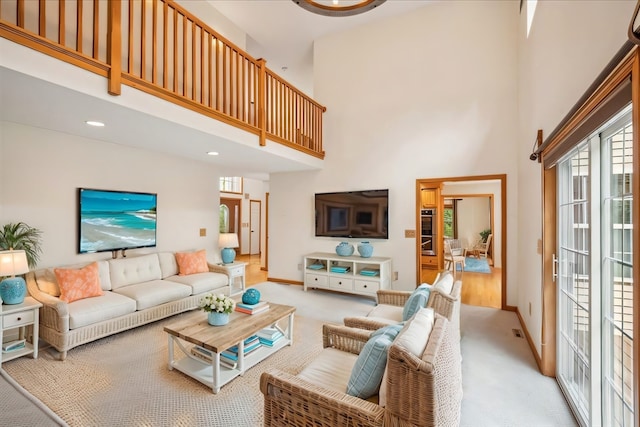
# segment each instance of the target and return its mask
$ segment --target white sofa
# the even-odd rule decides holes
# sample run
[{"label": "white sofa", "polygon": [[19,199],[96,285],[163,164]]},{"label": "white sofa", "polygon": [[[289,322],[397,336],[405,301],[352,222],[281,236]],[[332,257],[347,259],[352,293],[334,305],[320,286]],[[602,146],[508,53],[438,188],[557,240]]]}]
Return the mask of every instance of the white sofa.
[{"label": "white sofa", "polygon": [[[206,292],[230,294],[229,278],[220,266],[209,263],[209,272],[198,273],[184,276],[179,275],[175,254],[171,252],[162,252],[139,256],[98,261],[99,280],[103,295],[78,300],[68,303],[61,300],[54,268],[39,269],[28,273],[26,277],[29,294],[44,305],[40,310],[39,336],[61,353],[61,361],[66,358],[67,351],[77,346],[176,314],[197,308],[200,297]],[[66,266],[63,268],[79,268],[87,265]]]}]

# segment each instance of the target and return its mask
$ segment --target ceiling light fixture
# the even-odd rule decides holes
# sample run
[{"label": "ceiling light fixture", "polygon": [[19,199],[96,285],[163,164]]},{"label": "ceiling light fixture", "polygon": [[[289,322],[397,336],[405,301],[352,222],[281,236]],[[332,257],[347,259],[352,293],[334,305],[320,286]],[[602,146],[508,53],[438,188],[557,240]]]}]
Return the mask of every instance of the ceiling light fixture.
[{"label": "ceiling light fixture", "polygon": [[211,151],[207,152],[207,155],[211,156],[215,156],[219,155],[219,153],[215,151]]},{"label": "ceiling light fixture", "polygon": [[296,4],[306,10],[324,16],[339,17],[355,15],[369,11],[375,8],[387,0],[291,0]]},{"label": "ceiling light fixture", "polygon": [[99,121],[88,120],[84,122],[89,126],[100,127],[104,127],[105,125],[104,123]]}]

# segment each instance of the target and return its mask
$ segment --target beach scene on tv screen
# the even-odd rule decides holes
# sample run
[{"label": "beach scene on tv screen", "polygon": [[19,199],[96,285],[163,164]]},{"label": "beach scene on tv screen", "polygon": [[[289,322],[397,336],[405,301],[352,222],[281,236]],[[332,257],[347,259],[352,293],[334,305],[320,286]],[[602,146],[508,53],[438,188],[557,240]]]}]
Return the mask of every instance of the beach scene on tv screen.
[{"label": "beach scene on tv screen", "polygon": [[118,192],[82,189],[80,193],[80,252],[94,252],[140,247],[156,246],[156,218],[157,198],[155,194]]}]

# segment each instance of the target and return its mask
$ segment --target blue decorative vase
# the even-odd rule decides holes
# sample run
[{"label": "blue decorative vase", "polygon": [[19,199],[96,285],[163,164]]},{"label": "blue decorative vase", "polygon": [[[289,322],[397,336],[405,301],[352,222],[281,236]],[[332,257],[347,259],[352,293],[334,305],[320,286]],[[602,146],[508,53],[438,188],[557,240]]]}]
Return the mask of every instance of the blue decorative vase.
[{"label": "blue decorative vase", "polygon": [[341,256],[349,256],[353,254],[354,252],[354,246],[351,244],[347,242],[341,242],[340,244],[336,246],[336,253]]},{"label": "blue decorative vase", "polygon": [[373,252],[373,247],[369,242],[366,241],[360,242],[357,247],[358,253],[359,253],[361,257],[368,258],[372,256]]},{"label": "blue decorative vase", "polygon": [[257,304],[260,300],[260,296],[261,296],[260,292],[256,289],[252,288],[250,288],[243,293],[242,298],[242,302],[245,304],[251,304],[249,305]]},{"label": "blue decorative vase", "polygon": [[23,303],[25,297],[27,293],[26,285],[24,279],[21,277],[12,277],[4,279],[0,284],[0,297],[4,303],[10,305]]},{"label": "blue decorative vase", "polygon": [[236,253],[234,249],[232,248],[223,248],[221,251],[221,255],[222,261],[224,264],[228,264],[233,263],[234,259],[235,259]]},{"label": "blue decorative vase", "polygon": [[226,325],[229,321],[229,313],[212,312],[208,312],[208,323],[213,326],[221,326]]}]

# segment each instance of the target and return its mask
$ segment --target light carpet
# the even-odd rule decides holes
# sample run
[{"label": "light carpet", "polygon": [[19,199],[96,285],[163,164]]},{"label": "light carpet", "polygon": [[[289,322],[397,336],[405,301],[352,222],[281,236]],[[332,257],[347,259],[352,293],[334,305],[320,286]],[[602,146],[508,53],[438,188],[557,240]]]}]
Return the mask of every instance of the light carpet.
[{"label": "light carpet", "polygon": [[[492,273],[488,263],[487,259],[482,258],[466,257],[465,259],[464,272],[488,273]],[[456,264],[456,270],[461,271],[462,269],[460,264]]]},{"label": "light carpet", "polygon": [[[264,283],[257,286],[264,299],[296,306],[294,345],[281,350],[226,385],[215,395],[204,385],[178,372],[167,370],[167,337],[163,330],[164,324],[174,321],[175,317],[144,326],[84,345],[70,351],[65,362],[56,361],[54,351],[41,351],[39,359],[21,358],[2,364],[6,371],[21,384],[72,426],[262,426],[263,398],[259,390],[259,376],[265,369],[276,368],[296,374],[321,351],[321,325],[327,322],[340,323],[345,316],[366,314],[374,305],[373,299],[322,291],[303,292],[301,286]],[[515,313],[463,305],[461,311],[463,367],[463,397],[461,427],[515,426],[534,427],[576,425],[555,381],[539,374],[526,340],[514,337],[510,329],[520,326]]]}]

